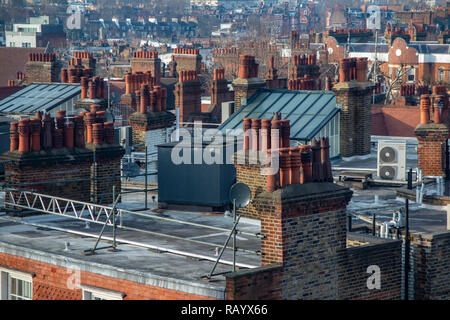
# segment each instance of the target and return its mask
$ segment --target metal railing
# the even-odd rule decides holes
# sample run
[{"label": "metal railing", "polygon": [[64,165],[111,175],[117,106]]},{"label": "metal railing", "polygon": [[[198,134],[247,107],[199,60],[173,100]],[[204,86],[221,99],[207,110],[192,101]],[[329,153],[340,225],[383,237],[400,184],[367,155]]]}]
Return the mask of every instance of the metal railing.
[{"label": "metal railing", "polygon": [[[101,232],[98,236],[98,240],[94,248],[84,251],[93,254],[96,250],[105,248],[96,248],[98,243],[102,237],[106,226],[113,227],[113,249],[116,250],[116,228],[144,233],[167,238],[200,244],[217,248],[222,246],[219,244],[213,243],[142,229],[123,225],[123,219],[124,215],[133,215],[156,220],[187,225],[205,229],[219,231],[232,234],[232,233],[259,238],[264,238],[260,233],[253,233],[241,231],[236,231],[237,221],[233,226],[232,230],[224,228],[153,215],[146,213],[132,211],[124,209],[116,208],[117,201],[122,194],[121,192],[115,198],[113,207],[96,204],[59,197],[37,193],[30,191],[11,189],[5,190],[5,197],[4,206],[18,208],[38,212],[50,214],[103,225]],[[227,246],[228,241],[222,248],[220,257],[215,259],[217,265],[225,249],[251,254],[261,255],[261,251]],[[243,264],[234,263],[234,265],[245,267]],[[116,219],[117,215],[119,219],[118,225]]]}]

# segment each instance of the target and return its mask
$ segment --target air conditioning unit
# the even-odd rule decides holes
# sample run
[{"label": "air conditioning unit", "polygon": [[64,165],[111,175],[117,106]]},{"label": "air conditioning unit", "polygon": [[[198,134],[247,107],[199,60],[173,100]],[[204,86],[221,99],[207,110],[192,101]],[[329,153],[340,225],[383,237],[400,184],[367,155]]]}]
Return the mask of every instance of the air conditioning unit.
[{"label": "air conditioning unit", "polygon": [[378,141],[378,156],[377,173],[380,178],[386,180],[393,180],[402,181],[406,180],[406,142],[397,140]]}]

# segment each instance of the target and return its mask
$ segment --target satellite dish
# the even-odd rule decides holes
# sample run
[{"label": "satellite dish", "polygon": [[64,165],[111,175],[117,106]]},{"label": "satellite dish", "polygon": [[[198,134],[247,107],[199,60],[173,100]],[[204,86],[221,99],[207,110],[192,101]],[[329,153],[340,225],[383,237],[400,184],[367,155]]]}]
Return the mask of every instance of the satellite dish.
[{"label": "satellite dish", "polygon": [[249,188],[246,184],[242,183],[236,183],[231,187],[230,192],[230,199],[233,203],[234,199],[236,202],[236,208],[241,208],[245,207],[250,203],[251,197],[251,192]]}]

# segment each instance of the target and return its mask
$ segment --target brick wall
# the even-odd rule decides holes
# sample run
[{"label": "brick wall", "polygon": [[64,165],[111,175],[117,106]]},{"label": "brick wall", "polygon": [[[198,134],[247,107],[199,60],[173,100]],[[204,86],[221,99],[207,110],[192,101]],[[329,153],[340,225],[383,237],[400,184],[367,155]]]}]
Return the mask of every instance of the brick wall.
[{"label": "brick wall", "polygon": [[[402,241],[393,241],[382,240],[378,238],[356,234],[348,234],[348,240],[363,242],[363,245],[356,246],[348,248],[341,253],[338,266],[339,270],[339,291],[338,298],[343,300],[352,299],[401,299],[401,294],[402,262],[401,249]],[[371,274],[367,273],[367,268],[373,265],[380,267],[381,277],[381,289],[368,289],[367,285],[367,281]]]},{"label": "brick wall", "polygon": [[450,300],[450,273],[448,267],[450,264],[450,232],[435,234],[413,234],[411,246],[414,250],[412,260],[414,264],[414,299],[421,300]]},{"label": "brick wall", "polygon": [[[4,253],[0,253],[0,266],[28,273],[35,273],[36,275],[33,279],[33,300],[82,300],[82,290],[78,289],[70,290],[67,285],[69,278],[74,274],[63,267],[38,261]],[[81,285],[91,286],[113,291],[125,293],[124,300],[148,300],[152,299],[159,300],[172,300],[182,299],[203,300],[212,298],[169,289],[152,286],[123,279],[113,278],[91,272],[81,271]]]}]

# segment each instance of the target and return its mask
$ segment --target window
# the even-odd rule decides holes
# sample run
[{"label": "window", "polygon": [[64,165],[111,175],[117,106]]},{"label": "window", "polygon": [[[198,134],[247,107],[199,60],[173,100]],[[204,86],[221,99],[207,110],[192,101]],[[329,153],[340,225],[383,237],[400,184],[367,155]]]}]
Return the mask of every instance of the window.
[{"label": "window", "polygon": [[444,71],[443,69],[439,69],[438,74],[438,82],[443,82],[444,80]]},{"label": "window", "polygon": [[32,275],[28,273],[24,273],[13,270],[2,268],[0,268],[0,300],[32,300],[33,283],[32,279]]},{"label": "window", "polygon": [[407,81],[410,82],[414,82],[415,80],[415,68],[412,68],[408,69],[408,76]]},{"label": "window", "polygon": [[125,297],[124,293],[112,291],[101,288],[82,285],[81,284],[83,300],[121,300]]}]

